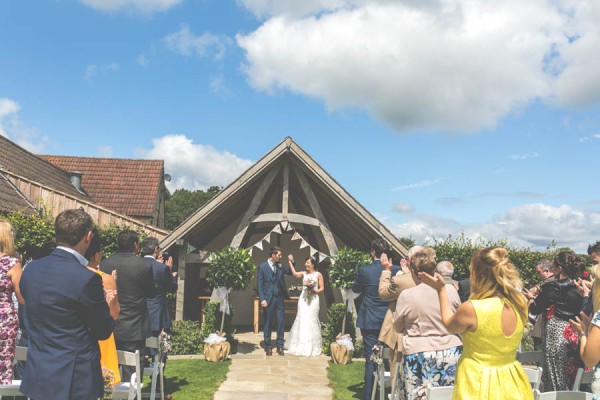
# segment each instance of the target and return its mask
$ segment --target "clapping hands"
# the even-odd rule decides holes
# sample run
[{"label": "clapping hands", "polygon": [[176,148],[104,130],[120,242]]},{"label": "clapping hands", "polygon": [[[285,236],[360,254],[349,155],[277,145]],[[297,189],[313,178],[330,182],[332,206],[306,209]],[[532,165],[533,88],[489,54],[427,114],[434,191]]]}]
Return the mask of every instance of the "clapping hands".
[{"label": "clapping hands", "polygon": [[587,335],[587,334],[591,320],[591,318],[583,312],[580,312],[580,317],[575,317],[575,319],[572,319],[568,321],[578,334],[580,336],[584,335],[583,336]]},{"label": "clapping hands", "polygon": [[433,288],[438,292],[442,290],[445,286],[445,282],[442,277],[439,273],[435,273],[433,276],[425,272],[419,272],[418,274],[418,278],[426,284]]}]

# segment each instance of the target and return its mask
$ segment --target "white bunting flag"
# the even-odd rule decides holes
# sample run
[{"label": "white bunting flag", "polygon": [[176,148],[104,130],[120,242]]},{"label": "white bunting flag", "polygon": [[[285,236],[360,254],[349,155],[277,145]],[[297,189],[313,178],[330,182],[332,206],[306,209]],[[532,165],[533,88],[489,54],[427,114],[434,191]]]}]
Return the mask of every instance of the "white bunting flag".
[{"label": "white bunting flag", "polygon": [[253,251],[253,247],[251,247],[248,251],[249,255],[252,256]]},{"label": "white bunting flag", "polygon": [[298,240],[302,239],[301,235],[296,231],[294,231],[294,233],[291,239],[292,240]]},{"label": "white bunting flag", "polygon": [[260,249],[261,250],[263,250],[262,240],[254,244],[254,247],[256,247]]},{"label": "white bunting flag", "polygon": [[308,244],[303,238],[299,247],[301,249],[306,247],[310,245]]},{"label": "white bunting flag", "polygon": [[282,234],[281,227],[278,223],[272,230],[271,232],[278,233],[276,234],[281,234],[281,232]]},{"label": "white bunting flag", "polygon": [[289,225],[290,227],[289,221],[285,220],[284,219],[281,223],[281,227],[282,227],[284,231],[288,231]]}]

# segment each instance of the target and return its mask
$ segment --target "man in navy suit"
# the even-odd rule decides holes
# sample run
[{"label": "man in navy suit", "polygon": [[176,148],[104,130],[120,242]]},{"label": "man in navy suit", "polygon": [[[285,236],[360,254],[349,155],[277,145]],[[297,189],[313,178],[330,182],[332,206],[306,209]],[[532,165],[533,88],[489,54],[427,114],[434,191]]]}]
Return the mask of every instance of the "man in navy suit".
[{"label": "man in navy suit", "polygon": [[114,327],[114,321],[110,314],[107,302],[116,302],[116,291],[107,291],[106,298],[100,276],[86,268],[87,260],[83,257],[91,240],[93,223],[91,217],[81,209],[64,211],[55,219],[56,248],[49,256],[33,261],[25,268],[20,283],[27,309],[25,323],[29,338],[28,355],[20,391],[27,397],[37,400],[90,400],[102,397],[104,392],[98,341],[109,337]]},{"label": "man in navy suit", "polygon": [[[140,243],[141,255],[151,263],[154,283],[157,289],[156,295],[146,299],[146,304],[148,311],[152,336],[158,337],[162,330],[169,333],[171,326],[171,318],[166,297],[166,293],[175,293],[177,290],[177,282],[171,270],[172,259],[166,260],[167,265],[156,260],[160,257],[160,250],[158,238],[152,237],[147,237]],[[149,349],[150,356],[153,358],[156,353],[156,349]]]},{"label": "man in navy suit", "polygon": [[279,247],[275,246],[270,248],[270,256],[268,260],[259,265],[258,272],[258,292],[260,304],[264,311],[264,326],[263,324],[265,351],[267,356],[272,356],[271,325],[274,310],[277,326],[277,337],[276,341],[277,353],[282,356],[284,355],[284,299],[290,299],[287,287],[285,283],[284,274],[292,275],[289,266],[282,266],[280,262],[281,256],[281,251]]},{"label": "man in navy suit", "polygon": [[[377,343],[381,327],[388,308],[389,302],[380,300],[378,293],[379,282],[383,269],[380,259],[382,252],[391,257],[391,249],[388,243],[383,239],[377,239],[372,241],[371,246],[371,256],[373,260],[371,264],[365,266],[359,267],[352,289],[356,293],[361,293],[363,297],[358,313],[357,322],[356,326],[361,329],[361,333],[363,337],[365,355],[364,396],[365,400],[369,400],[371,396],[373,381],[373,373],[375,369],[375,363],[369,359],[373,352],[373,346]],[[395,276],[400,268],[397,266],[393,266],[391,276]]]}]

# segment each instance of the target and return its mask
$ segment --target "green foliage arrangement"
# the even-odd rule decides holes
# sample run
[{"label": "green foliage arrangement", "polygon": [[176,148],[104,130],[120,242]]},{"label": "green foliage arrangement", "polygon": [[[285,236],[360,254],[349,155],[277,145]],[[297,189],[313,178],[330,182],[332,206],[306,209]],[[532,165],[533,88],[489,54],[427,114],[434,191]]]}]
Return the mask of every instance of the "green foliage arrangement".
[{"label": "green foliage arrangement", "polygon": [[248,287],[254,275],[256,267],[247,249],[239,249],[228,246],[213,254],[210,267],[207,274],[207,282],[214,287],[219,287],[223,286],[235,290],[243,290]]},{"label": "green foliage arrangement", "polygon": [[20,252],[24,260],[35,259],[48,254],[54,246],[54,222],[50,215],[43,211],[36,213],[27,214],[20,211],[10,211],[5,217],[11,224],[15,232],[15,249]]},{"label": "green foliage arrangement", "polygon": [[232,353],[236,353],[237,351],[238,340],[234,337],[235,331],[232,325],[233,311],[230,305],[230,314],[225,314],[219,311],[220,302],[209,302],[204,306],[203,315],[204,313],[204,318],[202,326],[200,330],[201,352],[203,352],[204,341],[210,334],[218,331],[218,320],[224,321],[221,331],[225,333],[225,337],[230,344]]},{"label": "green foliage arrangement", "polygon": [[170,335],[171,337],[171,344],[172,348],[169,354],[172,355],[178,355],[201,354],[203,349],[203,340],[197,321],[183,320],[173,321]]},{"label": "green foliage arrangement", "polygon": [[[327,313],[328,321],[326,324],[322,324],[323,353],[330,356],[330,344],[336,341],[337,335],[342,332],[345,321],[352,321],[352,314],[347,311],[345,316],[346,305],[339,303],[332,304]],[[355,340],[356,336],[356,330],[353,323],[348,323],[344,330]]]},{"label": "green foliage arrangement", "polygon": [[329,267],[329,280],[332,287],[342,289],[351,287],[354,281],[358,267],[371,263],[371,259],[369,254],[358,250],[346,247],[342,247],[339,251],[335,258],[335,263]]},{"label": "green foliage arrangement", "polygon": [[191,215],[215,196],[223,188],[216,186],[212,186],[205,191],[201,190],[191,191],[184,189],[178,189],[172,194],[167,194],[165,201],[165,227],[169,230],[173,230],[189,217]]}]

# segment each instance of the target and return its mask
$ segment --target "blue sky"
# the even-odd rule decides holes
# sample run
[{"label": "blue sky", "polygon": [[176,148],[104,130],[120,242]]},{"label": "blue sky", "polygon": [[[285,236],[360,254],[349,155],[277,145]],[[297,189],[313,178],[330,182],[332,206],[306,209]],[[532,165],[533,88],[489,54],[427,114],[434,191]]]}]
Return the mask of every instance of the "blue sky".
[{"label": "blue sky", "polygon": [[600,238],[600,191],[595,183],[600,141],[600,7],[594,0],[522,1],[402,0],[41,0],[36,2],[10,1],[0,2],[0,133],[36,153],[67,155],[165,159],[166,172],[173,176],[170,188],[202,189],[228,183],[287,136],[291,136],[345,188],[395,233],[421,241],[464,233],[470,238],[505,239],[517,246],[545,247],[552,240],[580,251]]}]

